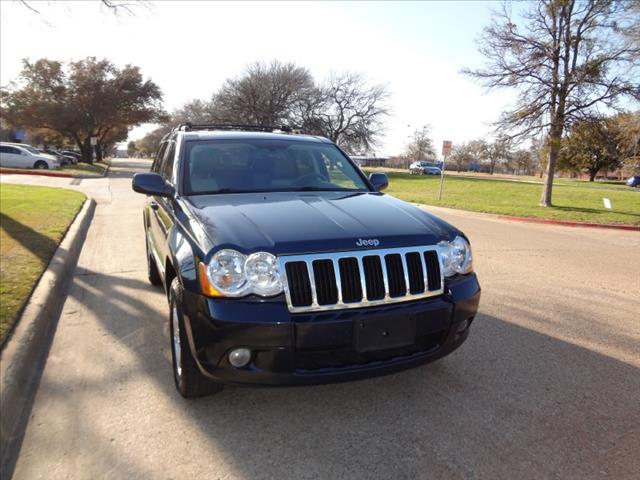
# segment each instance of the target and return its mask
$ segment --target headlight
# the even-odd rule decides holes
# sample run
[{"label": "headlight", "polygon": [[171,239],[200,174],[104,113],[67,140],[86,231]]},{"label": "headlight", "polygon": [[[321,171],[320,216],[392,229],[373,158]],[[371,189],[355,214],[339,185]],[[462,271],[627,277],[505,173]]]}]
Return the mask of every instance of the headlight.
[{"label": "headlight", "polygon": [[245,263],[245,275],[252,292],[262,296],[271,296],[282,292],[282,284],[276,258],[274,255],[264,252],[259,252],[253,254],[248,257]]},{"label": "headlight", "polygon": [[471,248],[468,242],[461,236],[457,236],[452,242],[443,241],[438,244],[443,265],[443,273],[445,277],[450,277],[458,273],[463,274],[470,273],[473,269]]},{"label": "headlight", "polygon": [[209,264],[208,269],[209,278],[214,288],[225,296],[239,296],[246,293],[247,285],[247,281],[244,274],[244,264],[246,259],[245,255],[233,250],[227,249],[218,252],[213,256]]},{"label": "headlight", "polygon": [[[206,279],[200,279],[203,293],[213,296],[238,297],[253,293],[262,296],[272,296],[280,293],[283,289],[276,257],[268,252],[258,252],[247,257],[241,253],[230,249],[225,249],[216,253],[206,267],[202,264]],[[202,280],[208,280],[210,285],[202,284]]]}]

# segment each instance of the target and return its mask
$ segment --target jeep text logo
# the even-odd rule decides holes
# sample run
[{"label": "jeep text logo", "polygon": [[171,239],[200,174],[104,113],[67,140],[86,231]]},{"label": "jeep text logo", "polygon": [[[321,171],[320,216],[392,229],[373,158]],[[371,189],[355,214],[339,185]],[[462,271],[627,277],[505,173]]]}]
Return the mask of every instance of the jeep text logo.
[{"label": "jeep text logo", "polygon": [[365,239],[359,238],[357,242],[356,241],[356,246],[361,247],[366,246],[370,246],[377,247],[380,243],[381,242],[377,239]]}]

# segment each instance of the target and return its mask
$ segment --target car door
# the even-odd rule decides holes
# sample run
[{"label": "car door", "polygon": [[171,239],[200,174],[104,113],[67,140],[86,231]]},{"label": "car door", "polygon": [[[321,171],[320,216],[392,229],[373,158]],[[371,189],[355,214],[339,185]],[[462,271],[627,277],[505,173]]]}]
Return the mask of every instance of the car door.
[{"label": "car door", "polygon": [[[173,225],[173,218],[174,212],[173,199],[164,197],[155,196],[150,199],[152,232],[156,242],[157,253],[163,263],[169,255],[168,236]],[[174,181],[173,176],[173,168],[175,159],[176,145],[174,140],[170,140],[166,142],[162,161],[159,166],[159,174],[169,183],[173,185]]]},{"label": "car door", "polygon": [[0,147],[0,166],[5,167],[25,167],[26,162],[23,159],[27,158],[19,148],[11,146],[4,145]]},{"label": "car door", "polygon": [[[146,231],[148,244],[150,253],[155,257],[156,262],[161,274],[164,276],[164,262],[160,254],[160,250],[159,245],[162,240],[161,230],[158,225],[158,221],[157,210],[160,206],[157,202],[157,197],[148,196],[145,207],[145,219],[147,227]],[[167,142],[162,142],[150,170],[153,173],[160,174],[165,152],[166,152]]]},{"label": "car door", "polygon": [[[160,244],[160,252],[163,258],[169,257],[169,241],[168,237],[174,223],[174,198],[158,197],[157,200],[159,207],[156,211],[158,223],[162,237]],[[174,186],[174,175],[173,175],[176,152],[176,141],[170,140],[167,146],[164,160],[162,166],[161,174],[165,181]]]}]

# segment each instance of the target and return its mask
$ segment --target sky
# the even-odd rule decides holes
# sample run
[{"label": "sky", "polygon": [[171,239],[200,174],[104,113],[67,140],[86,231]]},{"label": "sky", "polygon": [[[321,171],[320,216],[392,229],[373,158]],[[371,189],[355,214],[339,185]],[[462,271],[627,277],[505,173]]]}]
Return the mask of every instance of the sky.
[{"label": "sky", "polygon": [[[92,56],[109,58],[117,65],[133,64],[139,66],[144,76],[156,82],[163,90],[165,108],[169,111],[195,98],[209,99],[227,78],[239,76],[246,65],[257,60],[268,62],[275,59],[307,67],[319,82],[332,72],[361,71],[370,82],[386,84],[391,94],[389,101],[391,115],[386,121],[386,130],[376,149],[377,155],[394,155],[402,153],[413,131],[429,124],[438,153],[444,139],[455,143],[492,135],[491,124],[514,97],[511,92],[500,91],[487,94],[482,87],[459,72],[463,67],[481,67],[484,58],[477,52],[477,37],[490,19],[490,9],[497,3],[480,1],[382,2],[180,2],[158,1],[115,15],[98,2],[27,2],[41,13],[35,13],[18,1],[4,0],[0,2],[0,84],[4,86],[19,75],[22,58],[33,60],[44,57],[66,61]],[[129,135],[130,140],[140,138],[153,127],[148,125],[135,128]]]}]

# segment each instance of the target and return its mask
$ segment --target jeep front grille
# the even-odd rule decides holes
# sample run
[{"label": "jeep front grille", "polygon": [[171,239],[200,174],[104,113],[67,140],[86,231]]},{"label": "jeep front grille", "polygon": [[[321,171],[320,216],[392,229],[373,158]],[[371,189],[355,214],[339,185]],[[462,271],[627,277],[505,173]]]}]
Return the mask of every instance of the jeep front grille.
[{"label": "jeep front grille", "polygon": [[443,280],[439,256],[435,246],[391,249],[290,256],[279,257],[280,270],[284,272],[284,287],[289,310],[293,312],[303,312],[354,308],[402,302],[439,295],[443,293]]}]

